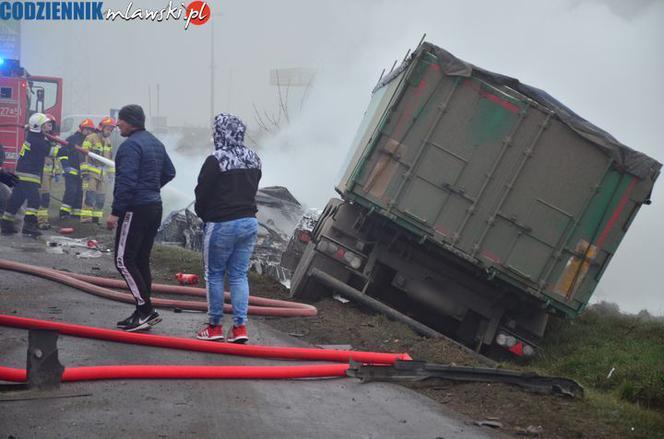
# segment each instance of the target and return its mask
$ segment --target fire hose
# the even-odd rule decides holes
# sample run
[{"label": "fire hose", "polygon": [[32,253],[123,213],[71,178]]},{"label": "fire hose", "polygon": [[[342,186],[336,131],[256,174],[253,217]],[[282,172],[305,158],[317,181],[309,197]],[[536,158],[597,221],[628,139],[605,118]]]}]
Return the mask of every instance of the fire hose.
[{"label": "fire hose", "polygon": [[56,331],[60,334],[86,338],[158,347],[248,357],[314,361],[348,362],[353,361],[370,364],[387,365],[393,364],[397,359],[410,360],[410,355],[403,353],[380,353],[370,352],[313,348],[284,347],[225,343],[217,343],[186,338],[142,333],[132,333],[118,330],[92,327],[81,325],[4,315],[0,314],[0,325],[14,328],[49,330]]},{"label": "fire hose", "polygon": [[[328,361],[345,364],[330,364],[283,366],[191,366],[169,365],[118,365],[65,368],[62,381],[72,381],[114,379],[283,379],[340,377],[345,375],[351,361],[374,365],[393,365],[398,360],[411,360],[410,355],[403,353],[387,353],[309,348],[264,346],[260,345],[244,345],[225,343],[214,343],[186,338],[127,332],[87,326],[4,315],[0,314],[0,326],[28,329],[53,330],[65,335],[117,342],[175,349],[250,357],[315,361]],[[23,382],[27,380],[27,370],[4,367],[0,367],[0,381]]]},{"label": "fire hose", "polygon": [[[115,163],[114,161],[104,157],[85,149],[78,145],[74,145],[74,148],[78,151],[86,155],[95,160],[100,162],[106,166],[115,168]],[[45,134],[48,139],[52,141],[60,144],[64,146],[68,146],[69,142],[54,135],[50,134]]]},{"label": "fire hose", "polygon": [[[109,167],[115,167],[115,162],[109,159],[87,150],[83,148],[79,145],[74,145],[75,149],[83,154],[88,156],[93,159]],[[45,135],[49,140],[60,144],[64,146],[68,146],[69,142],[56,136],[51,134],[45,133]],[[26,125],[16,124],[0,124],[0,128],[6,127],[27,129]]]},{"label": "fire hose", "polygon": [[[105,379],[277,379],[344,377],[351,361],[376,365],[392,365],[397,360],[411,360],[410,355],[403,353],[383,353],[341,350],[218,343],[177,337],[137,333],[4,315],[0,315],[0,325],[17,328],[49,330],[72,336],[174,349],[242,356],[296,360],[341,362],[346,364],[332,364],[285,366],[205,366],[153,365],[124,365],[66,368],[62,376],[62,381],[100,380]],[[52,280],[107,298],[133,302],[132,296],[99,286],[103,285],[113,288],[125,287],[124,281],[67,273],[51,269],[0,259],[0,269],[11,270],[35,275]],[[316,315],[316,308],[309,305],[256,297],[250,299],[250,313],[262,315]],[[200,296],[206,294],[202,288],[182,287],[159,284],[153,284],[154,290],[167,293]],[[27,370],[0,367],[0,381],[23,382],[27,380]],[[184,306],[205,309],[207,304],[200,302],[156,299],[152,302],[158,306]]]},{"label": "fire hose", "polygon": [[[168,365],[128,365],[96,366],[65,368],[62,377],[62,381],[69,382],[93,380],[120,379],[287,379],[343,377],[350,366],[346,364],[326,364],[322,365],[288,366],[190,366]],[[0,366],[0,381],[23,382],[27,381],[27,370]]]},{"label": "fire hose", "polygon": [[[118,292],[104,287],[128,289],[126,283],[121,280],[74,274],[12,261],[0,259],[0,269],[15,271],[37,276],[58,282],[97,296],[127,303],[135,303],[135,299],[131,294]],[[248,312],[253,315],[289,317],[300,317],[313,316],[317,315],[317,309],[311,305],[266,298],[250,296]],[[207,311],[207,303],[200,301],[192,301],[157,298],[153,298],[151,303],[160,308],[176,308],[190,310]],[[206,297],[205,290],[199,288],[183,287],[160,284],[152,284],[153,291],[157,292]],[[232,312],[232,305],[224,304],[224,312]],[[227,291],[224,295],[226,299],[230,299],[230,295]]]}]

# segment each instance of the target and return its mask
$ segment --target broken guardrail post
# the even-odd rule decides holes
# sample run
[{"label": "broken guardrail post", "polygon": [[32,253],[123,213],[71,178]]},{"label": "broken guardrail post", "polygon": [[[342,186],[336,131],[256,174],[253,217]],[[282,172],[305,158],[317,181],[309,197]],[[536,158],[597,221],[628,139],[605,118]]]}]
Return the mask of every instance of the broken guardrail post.
[{"label": "broken guardrail post", "polygon": [[59,362],[57,344],[58,332],[51,330],[39,330],[31,329],[29,332],[29,341],[27,355],[27,384],[28,388],[49,389],[59,387],[65,367]]}]

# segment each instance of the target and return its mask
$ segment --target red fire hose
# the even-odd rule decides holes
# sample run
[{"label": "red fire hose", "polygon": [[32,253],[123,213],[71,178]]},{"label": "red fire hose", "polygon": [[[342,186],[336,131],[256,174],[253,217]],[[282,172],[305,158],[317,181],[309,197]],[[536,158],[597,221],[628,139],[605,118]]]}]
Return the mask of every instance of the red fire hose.
[{"label": "red fire hose", "polygon": [[85,338],[177,349],[230,355],[267,358],[318,361],[346,362],[353,361],[370,364],[380,364],[389,365],[394,364],[397,359],[406,360],[412,359],[407,353],[379,353],[359,351],[335,350],[312,348],[282,347],[255,345],[245,345],[229,343],[216,343],[185,338],[139,333],[134,333],[95,327],[11,316],[0,314],[0,326],[4,326],[27,329],[34,329],[55,330],[62,334]]},{"label": "red fire hose", "polygon": [[[324,364],[322,365],[288,366],[190,366],[168,365],[121,365],[66,368],[62,376],[62,381],[66,382],[113,379],[289,379],[343,377],[350,366],[346,364]],[[19,382],[27,381],[27,370],[4,367],[0,367],[0,381]]]},{"label": "red fire hose", "polygon": [[[102,285],[113,288],[128,288],[122,280],[99,278],[91,276],[74,274],[12,261],[0,259],[0,269],[10,270],[34,275],[58,282],[101,297],[128,303],[136,302],[131,294],[118,292],[99,286]],[[299,303],[250,296],[248,313],[254,315],[290,317],[299,316],[313,316],[317,315],[317,309],[311,305]],[[152,303],[157,307],[207,311],[207,303],[200,301],[191,301],[157,298],[153,298]],[[205,296],[205,290],[198,288],[172,286],[160,284],[153,284],[154,291],[167,293],[200,296]],[[231,304],[224,304],[224,312],[232,312]],[[226,298],[230,297],[229,293],[225,293]]]},{"label": "red fire hose", "polygon": [[[345,376],[350,361],[378,365],[393,365],[397,359],[404,360],[413,359],[406,353],[381,353],[357,351],[219,343],[176,337],[139,333],[130,333],[122,331],[12,316],[0,314],[0,325],[19,328],[53,330],[66,335],[103,340],[175,349],[264,358],[338,362],[347,364],[326,364],[298,366],[190,366],[168,365],[124,365],[66,368],[62,377],[62,381],[72,381],[114,379],[273,379],[324,378]],[[116,288],[126,288],[123,281],[66,273],[51,269],[0,259],[0,269],[11,270],[35,275],[65,284],[102,297],[133,303],[133,296],[105,288],[100,285]],[[250,314],[291,316],[316,315],[316,308],[309,305],[263,298],[253,297],[249,309]],[[207,306],[204,302],[161,299],[156,298],[152,300],[156,306],[206,310]],[[204,289],[154,284],[154,290],[166,293],[199,296],[205,295]],[[24,382],[28,379],[26,370],[0,367],[0,381]]]},{"label": "red fire hose", "polygon": [[[198,297],[206,297],[207,295],[205,288],[179,286],[166,284],[152,283],[152,291],[170,294],[183,295]],[[127,283],[120,279],[106,278],[58,271],[58,272],[95,285],[108,288],[128,289]],[[260,306],[289,307],[310,310],[316,308],[311,305],[256,296],[249,296],[249,303],[255,305]],[[225,299],[230,300],[230,293],[225,291]]]}]

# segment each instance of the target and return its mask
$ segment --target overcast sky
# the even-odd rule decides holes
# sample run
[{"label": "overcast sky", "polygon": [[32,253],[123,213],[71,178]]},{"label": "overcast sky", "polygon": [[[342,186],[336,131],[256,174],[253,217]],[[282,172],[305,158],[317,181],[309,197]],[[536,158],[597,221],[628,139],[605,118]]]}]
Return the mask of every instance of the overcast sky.
[{"label": "overcast sky", "polygon": [[[213,2],[215,27],[215,110],[235,112],[255,128],[254,108],[276,113],[277,90],[269,84],[269,69],[295,67],[314,68],[319,74],[300,112],[294,107],[290,125],[260,143],[266,173],[262,183],[286,185],[305,204],[322,207],[331,195],[347,150],[380,72],[414,48],[424,32],[427,40],[474,64],[508,75],[545,90],[628,145],[664,162],[664,141],[660,130],[664,119],[664,2],[652,0],[594,0],[414,1],[230,0]],[[153,113],[156,113],[155,86],[160,84],[160,112],[173,125],[208,126],[210,98],[210,23],[184,31],[182,23],[115,22],[24,22],[21,60],[31,73],[63,76],[65,83],[65,113],[102,113],[127,103],[139,103],[148,110],[148,87],[153,89]],[[664,195],[660,181],[653,194],[653,205],[643,207],[595,293],[595,298],[617,302],[624,310],[635,312],[643,308],[664,314],[664,292],[659,275],[663,267],[660,251],[664,248]],[[188,157],[180,167],[179,189],[189,194],[202,157]],[[134,7],[155,7],[168,4],[163,0],[137,0]],[[128,0],[104,1],[104,8],[126,8]]]}]

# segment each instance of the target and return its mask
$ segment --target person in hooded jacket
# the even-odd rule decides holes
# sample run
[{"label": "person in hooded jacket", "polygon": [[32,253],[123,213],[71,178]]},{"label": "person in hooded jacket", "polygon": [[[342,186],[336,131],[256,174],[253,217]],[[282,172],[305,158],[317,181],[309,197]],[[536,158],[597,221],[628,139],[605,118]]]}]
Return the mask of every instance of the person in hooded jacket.
[{"label": "person in hooded jacket", "polygon": [[249,295],[249,287],[247,273],[257,236],[256,195],[261,175],[261,161],[256,153],[244,145],[246,125],[234,115],[222,113],[216,116],[214,121],[213,136],[215,151],[205,161],[201,169],[195,191],[195,212],[205,222],[204,243],[204,261],[207,289],[209,322],[195,336],[202,340],[224,340],[223,321],[224,289],[224,276],[228,275],[233,313],[233,325],[226,337],[228,342],[245,343],[249,340],[246,327]]}]

